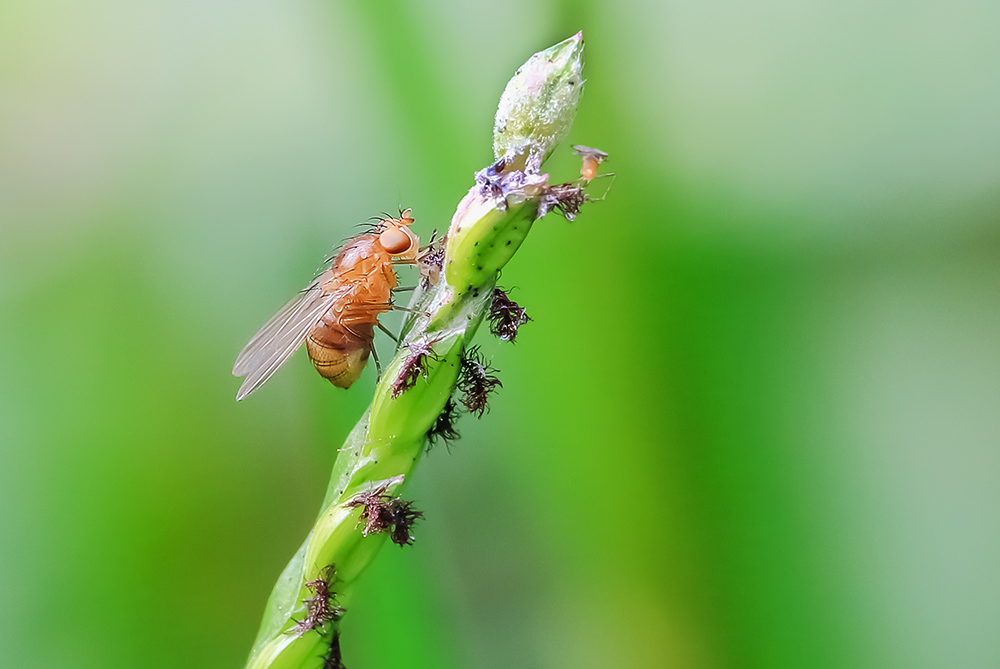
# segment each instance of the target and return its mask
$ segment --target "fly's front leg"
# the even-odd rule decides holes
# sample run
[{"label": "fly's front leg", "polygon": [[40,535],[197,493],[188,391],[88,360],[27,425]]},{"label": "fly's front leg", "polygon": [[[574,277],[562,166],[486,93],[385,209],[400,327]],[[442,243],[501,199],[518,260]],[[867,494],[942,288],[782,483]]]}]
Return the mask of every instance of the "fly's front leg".
[{"label": "fly's front leg", "polygon": [[400,311],[408,313],[416,314],[428,317],[431,315],[429,312],[412,309],[395,305],[392,305],[392,310],[396,311]]}]

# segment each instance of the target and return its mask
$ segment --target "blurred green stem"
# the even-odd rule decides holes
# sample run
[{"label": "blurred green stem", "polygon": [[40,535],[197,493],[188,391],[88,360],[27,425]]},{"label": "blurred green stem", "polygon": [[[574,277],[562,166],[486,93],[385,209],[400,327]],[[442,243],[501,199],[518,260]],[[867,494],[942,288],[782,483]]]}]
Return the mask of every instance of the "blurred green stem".
[{"label": "blurred green stem", "polygon": [[[458,383],[462,357],[491,303],[498,274],[523,241],[538,214],[540,202],[548,187],[547,176],[539,172],[542,162],[570,129],[582,87],[582,35],[577,35],[535,55],[513,76],[500,101],[494,131],[495,165],[477,174],[477,181],[459,205],[450,225],[441,268],[426,267],[428,280],[414,295],[400,345],[377,385],[371,407],[350,434],[338,456],[320,514],[308,537],[280,576],[268,602],[263,622],[247,664],[247,669],[302,669],[340,666],[339,655],[329,660],[331,642],[337,647],[339,614],[318,615],[316,582],[330,575],[330,589],[338,606],[347,606],[360,573],[369,565],[388,536],[386,531],[363,532],[365,506],[359,500],[397,497],[425,449],[427,437]],[[415,371],[413,385],[400,383],[403,374]]]}]

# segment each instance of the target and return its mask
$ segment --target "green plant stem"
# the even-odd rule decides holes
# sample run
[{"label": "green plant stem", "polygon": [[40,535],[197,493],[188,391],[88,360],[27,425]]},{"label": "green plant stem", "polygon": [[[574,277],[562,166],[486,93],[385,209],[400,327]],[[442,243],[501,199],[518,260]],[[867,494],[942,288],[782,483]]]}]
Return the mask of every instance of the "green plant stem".
[{"label": "green plant stem", "polygon": [[[307,584],[320,577],[331,564],[336,569],[331,585],[337,604],[348,608],[355,583],[388,537],[387,532],[362,533],[362,507],[350,505],[361,496],[381,491],[390,496],[398,496],[425,450],[428,434],[457,386],[463,356],[490,305],[498,274],[524,240],[536,217],[548,180],[537,168],[569,128],[579,99],[583,44],[579,34],[532,57],[513,77],[502,97],[495,126],[495,152],[500,166],[480,173],[481,178],[460,203],[449,227],[443,265],[428,286],[415,292],[399,348],[378,382],[370,408],[351,432],[337,458],[322,509],[308,537],[282,573],[270,597],[260,630],[246,669],[321,669],[331,641],[339,633],[337,620],[326,620],[311,629],[303,629],[300,622],[308,615],[306,600],[315,594]],[[405,367],[414,363],[415,351],[424,351],[415,385],[399,392],[397,381]]]}]

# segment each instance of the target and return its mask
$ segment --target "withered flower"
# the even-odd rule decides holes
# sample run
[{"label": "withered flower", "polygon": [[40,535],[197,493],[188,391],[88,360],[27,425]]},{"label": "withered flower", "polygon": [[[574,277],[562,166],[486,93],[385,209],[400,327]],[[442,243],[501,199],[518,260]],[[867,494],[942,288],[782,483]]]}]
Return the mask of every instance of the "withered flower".
[{"label": "withered flower", "polygon": [[366,492],[359,494],[347,503],[348,508],[363,507],[360,520],[365,525],[361,532],[365,537],[370,534],[388,531],[393,542],[399,545],[410,545],[414,541],[408,532],[415,521],[423,516],[421,512],[414,510],[411,502],[392,497],[385,492],[390,483],[386,482]]},{"label": "withered flower", "polygon": [[503,384],[498,379],[492,372],[500,371],[489,366],[484,360],[478,346],[468,349],[462,359],[458,387],[463,393],[462,403],[468,411],[482,417],[483,413],[488,410],[488,396]]},{"label": "withered flower", "polygon": [[509,298],[506,292],[500,288],[495,288],[492,302],[487,316],[491,333],[504,341],[515,341],[519,327],[531,320],[527,315],[525,309]]},{"label": "withered flower", "polygon": [[459,417],[459,412],[457,404],[452,397],[449,397],[443,409],[436,419],[431,429],[427,432],[428,442],[428,448],[434,445],[439,437],[446,443],[459,439],[460,435],[457,431],[456,424]]},{"label": "withered flower", "polygon": [[315,596],[302,600],[306,607],[306,617],[298,622],[294,630],[300,636],[307,632],[339,618],[344,614],[345,609],[334,604],[335,594],[330,586],[335,579],[335,566],[331,564],[322,570],[316,579],[306,582],[305,585]]},{"label": "withered flower", "polygon": [[426,358],[433,355],[430,343],[423,340],[419,340],[408,345],[409,355],[402,366],[398,375],[392,385],[391,395],[394,400],[407,390],[414,387],[419,377],[426,374]]}]

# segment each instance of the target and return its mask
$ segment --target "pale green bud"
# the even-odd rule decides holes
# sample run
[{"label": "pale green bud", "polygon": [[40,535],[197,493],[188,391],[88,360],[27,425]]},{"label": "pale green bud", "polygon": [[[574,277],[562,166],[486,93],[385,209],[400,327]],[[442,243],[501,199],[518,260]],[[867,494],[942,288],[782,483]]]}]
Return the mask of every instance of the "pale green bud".
[{"label": "pale green bud", "polygon": [[504,159],[510,168],[536,171],[568,132],[573,122],[584,81],[582,76],[584,43],[581,32],[568,39],[533,55],[514,75],[507,85],[500,99],[494,125],[494,151],[496,160]]}]

